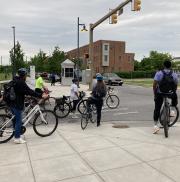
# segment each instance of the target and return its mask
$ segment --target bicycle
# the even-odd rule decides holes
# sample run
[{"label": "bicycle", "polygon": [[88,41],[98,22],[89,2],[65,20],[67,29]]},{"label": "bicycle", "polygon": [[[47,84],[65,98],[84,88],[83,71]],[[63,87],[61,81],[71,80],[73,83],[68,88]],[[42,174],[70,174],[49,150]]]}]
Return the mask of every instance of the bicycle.
[{"label": "bicycle", "polygon": [[[169,99],[167,99],[168,103],[169,103],[170,111],[170,120],[168,126],[171,127],[178,121],[179,115],[179,110],[177,106],[172,106],[169,101]],[[162,126],[163,126],[163,124],[162,111],[161,111],[159,120]],[[172,110],[174,114],[173,113],[173,117],[171,114]]]},{"label": "bicycle", "polygon": [[[107,95],[104,99],[104,102],[105,100],[107,106],[109,107],[107,108],[113,109],[117,108],[119,106],[120,102],[120,100],[118,96],[114,94],[112,94],[112,93],[114,89],[115,88],[109,87],[108,87],[107,91]],[[86,98],[79,102],[77,109],[82,115],[85,110],[86,108],[87,103],[86,105],[88,99]],[[93,106],[94,111],[95,110],[95,106]]]},{"label": "bicycle", "polygon": [[[56,104],[54,108],[54,112],[58,118],[64,118],[68,116],[70,112],[72,112],[73,105],[73,101],[71,101],[70,96],[64,96],[62,97],[57,99],[56,97]],[[79,91],[79,102],[77,106],[78,109],[79,107],[79,105],[81,101],[85,96],[85,92],[81,91],[80,93]]]},{"label": "bicycle", "polygon": [[87,126],[90,120],[91,123],[95,123],[97,119],[97,115],[96,117],[97,113],[95,109],[94,111],[94,105],[90,104],[88,109],[86,105],[86,107],[85,111],[81,114],[81,128],[84,130]]},{"label": "bicycle", "polygon": [[163,126],[164,130],[164,134],[166,138],[167,138],[169,134],[168,133],[170,122],[170,104],[168,100],[168,97],[173,93],[164,93],[162,94],[163,96],[163,107],[160,114],[161,122]]},{"label": "bicycle", "polygon": [[[21,130],[21,134],[24,134],[26,131],[26,127],[25,127],[34,116],[33,125],[33,129],[35,133],[39,136],[44,137],[50,136],[56,129],[58,125],[58,120],[55,114],[50,110],[41,110],[39,104],[36,104],[25,117],[24,116],[22,120],[23,124]],[[0,114],[0,144],[9,141],[14,135],[15,117],[14,115]]]}]

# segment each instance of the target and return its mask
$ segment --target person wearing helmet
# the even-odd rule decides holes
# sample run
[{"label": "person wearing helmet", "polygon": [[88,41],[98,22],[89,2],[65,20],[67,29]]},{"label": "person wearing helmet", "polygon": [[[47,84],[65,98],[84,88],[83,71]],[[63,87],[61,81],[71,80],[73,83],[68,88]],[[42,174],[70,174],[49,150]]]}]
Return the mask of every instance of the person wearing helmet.
[{"label": "person wearing helmet", "polygon": [[103,104],[103,98],[106,96],[107,92],[106,86],[103,80],[103,76],[101,74],[97,74],[96,77],[97,82],[94,86],[92,90],[92,96],[88,99],[87,103],[87,107],[88,109],[90,105],[93,104],[96,106],[97,112],[97,127],[101,126],[100,125],[101,117],[101,112]]},{"label": "person wearing helmet", "polygon": [[27,72],[25,68],[22,68],[18,70],[18,76],[14,77],[14,91],[16,96],[14,101],[11,104],[10,102],[10,107],[12,112],[15,116],[15,129],[14,142],[18,144],[21,144],[27,142],[21,138],[21,134],[22,118],[22,112],[24,108],[24,103],[25,95],[28,95],[40,98],[45,98],[48,96],[37,93],[33,90],[29,88],[25,81],[26,81]]},{"label": "person wearing helmet", "polygon": [[70,92],[70,98],[73,102],[73,106],[72,111],[73,115],[72,116],[73,119],[77,119],[78,117],[76,114],[76,107],[79,101],[78,90],[78,80],[76,79],[74,79],[73,78],[71,87]]}]

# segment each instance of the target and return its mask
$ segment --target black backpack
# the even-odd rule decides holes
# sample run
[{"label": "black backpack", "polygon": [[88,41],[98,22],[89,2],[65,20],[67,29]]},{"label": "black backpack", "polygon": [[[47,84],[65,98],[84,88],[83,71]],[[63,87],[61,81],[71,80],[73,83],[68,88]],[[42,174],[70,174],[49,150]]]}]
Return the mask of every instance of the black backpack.
[{"label": "black backpack", "polygon": [[92,94],[94,98],[101,99],[106,96],[106,92],[107,94],[106,89],[107,88],[104,88],[98,89],[97,86],[96,86],[93,91]]},{"label": "black backpack", "polygon": [[4,86],[3,100],[8,104],[10,104],[14,102],[16,98],[16,96],[14,88],[15,84],[16,84],[15,81],[11,81],[9,82],[5,84],[4,84],[3,88]]},{"label": "black backpack", "polygon": [[159,82],[159,86],[160,92],[165,93],[175,92],[176,90],[176,83],[175,83],[172,73],[174,72],[170,71],[171,72],[167,73],[163,70],[162,69],[163,76],[162,80]]}]

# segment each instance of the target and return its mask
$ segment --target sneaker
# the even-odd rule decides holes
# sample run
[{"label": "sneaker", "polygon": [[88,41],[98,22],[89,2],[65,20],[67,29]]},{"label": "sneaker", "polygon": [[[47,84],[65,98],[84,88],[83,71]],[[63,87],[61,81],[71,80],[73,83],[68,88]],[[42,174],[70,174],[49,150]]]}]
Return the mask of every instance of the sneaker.
[{"label": "sneaker", "polygon": [[27,142],[21,138],[17,138],[19,139],[15,138],[14,141],[14,143],[19,144],[23,144]]},{"label": "sneaker", "polygon": [[170,113],[170,117],[175,117],[176,115],[175,111],[173,110],[171,110]]},{"label": "sneaker", "polygon": [[160,128],[156,125],[155,124],[153,134],[157,134],[159,132]]}]

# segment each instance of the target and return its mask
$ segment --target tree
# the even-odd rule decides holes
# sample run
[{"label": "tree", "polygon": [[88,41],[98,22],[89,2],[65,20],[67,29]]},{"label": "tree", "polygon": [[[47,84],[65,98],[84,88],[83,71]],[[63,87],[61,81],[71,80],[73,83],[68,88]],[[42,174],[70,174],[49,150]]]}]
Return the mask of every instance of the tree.
[{"label": "tree", "polygon": [[46,66],[46,67],[48,70],[48,72],[60,73],[61,71],[61,64],[65,59],[65,54],[63,50],[62,52],[58,46],[57,45],[54,49],[54,50],[51,57],[48,58],[48,62]]},{"label": "tree", "polygon": [[24,56],[24,55],[23,51],[19,42],[17,40],[17,44],[15,46],[15,59],[14,56],[14,48],[12,48],[9,52],[10,54],[11,64],[14,59],[14,65],[15,71],[16,73],[18,69],[24,67],[25,67]]},{"label": "tree", "polygon": [[34,65],[36,70],[36,71],[41,72],[46,71],[45,68],[45,66],[48,60],[48,58],[46,54],[47,53],[44,53],[41,49],[37,55],[34,55],[34,57],[32,57],[30,63],[28,64],[33,65]]},{"label": "tree", "polygon": [[163,63],[164,61],[168,59],[172,59],[172,56],[170,54],[166,53],[159,53],[156,51],[151,51],[149,57],[144,57],[141,61],[139,66],[139,70],[146,71],[150,71],[162,69]]}]

